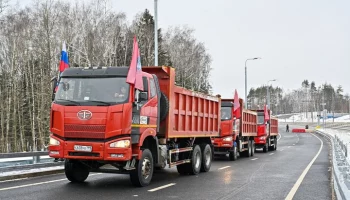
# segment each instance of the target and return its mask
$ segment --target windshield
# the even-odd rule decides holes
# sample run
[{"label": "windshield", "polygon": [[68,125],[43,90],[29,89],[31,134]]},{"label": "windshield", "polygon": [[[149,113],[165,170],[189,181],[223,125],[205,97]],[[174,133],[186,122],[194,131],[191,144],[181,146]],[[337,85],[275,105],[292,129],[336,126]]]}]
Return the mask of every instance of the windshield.
[{"label": "windshield", "polygon": [[126,83],[126,77],[119,77],[97,78],[86,78],[71,77],[67,78],[61,78],[55,97],[55,103],[66,105],[112,105],[124,103],[129,100],[129,84]]},{"label": "windshield", "polygon": [[258,124],[264,124],[265,123],[264,116],[263,114],[258,114]]},{"label": "windshield", "polygon": [[231,113],[232,107],[221,107],[221,120],[228,120],[232,118],[231,115],[232,117],[232,111]]}]

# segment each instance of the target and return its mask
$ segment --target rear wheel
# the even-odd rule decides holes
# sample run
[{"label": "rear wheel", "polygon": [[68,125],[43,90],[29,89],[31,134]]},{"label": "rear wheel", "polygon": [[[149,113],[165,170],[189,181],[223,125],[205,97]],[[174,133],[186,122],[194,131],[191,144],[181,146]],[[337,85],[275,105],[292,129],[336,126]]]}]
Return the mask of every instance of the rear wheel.
[{"label": "rear wheel", "polygon": [[142,155],[141,159],[137,161],[135,170],[131,171],[130,175],[130,179],[133,185],[140,187],[147,186],[151,181],[153,174],[154,168],[153,163],[153,159],[151,151],[148,149],[146,149],[142,151]]},{"label": "rear wheel", "polygon": [[195,145],[192,152],[191,159],[191,163],[189,163],[189,170],[188,170],[191,175],[196,175],[200,173],[202,161],[202,155],[201,150],[199,146],[200,145]]},{"label": "rear wheel", "polygon": [[201,170],[199,171],[204,172],[208,172],[210,170],[212,159],[212,152],[211,148],[209,144],[202,144],[201,147],[202,153],[202,157]]},{"label": "rear wheel", "polygon": [[79,161],[70,160],[66,159],[68,160],[65,160],[65,174],[68,180],[72,182],[84,182],[87,178],[89,174],[89,169]]}]

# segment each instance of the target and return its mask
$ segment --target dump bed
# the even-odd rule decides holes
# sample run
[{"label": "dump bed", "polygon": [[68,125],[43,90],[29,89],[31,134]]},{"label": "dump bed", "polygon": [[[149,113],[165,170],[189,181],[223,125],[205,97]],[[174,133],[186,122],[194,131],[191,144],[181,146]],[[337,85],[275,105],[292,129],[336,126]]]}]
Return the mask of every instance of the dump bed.
[{"label": "dump bed", "polygon": [[277,136],[278,134],[278,119],[274,117],[271,117],[270,122],[270,136]]},{"label": "dump bed", "polygon": [[170,67],[143,67],[142,70],[146,72],[157,76],[161,91],[169,98],[169,111],[166,120],[160,123],[160,129],[159,134],[168,138],[195,137],[215,137],[219,136],[219,129],[221,120],[220,117],[220,110],[221,100],[219,97],[211,96],[189,90],[175,85],[175,69]]},{"label": "dump bed", "polygon": [[257,136],[257,113],[253,111],[244,109],[242,109],[241,119],[240,126],[241,130],[240,131],[240,136]]}]

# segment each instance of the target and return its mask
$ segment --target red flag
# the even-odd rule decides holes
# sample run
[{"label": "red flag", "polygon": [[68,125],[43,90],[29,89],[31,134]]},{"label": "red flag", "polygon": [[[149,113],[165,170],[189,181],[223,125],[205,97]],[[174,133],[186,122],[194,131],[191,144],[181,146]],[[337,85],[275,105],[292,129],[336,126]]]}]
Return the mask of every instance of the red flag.
[{"label": "red flag", "polygon": [[241,112],[239,100],[237,90],[235,90],[234,101],[234,105],[233,114],[237,119],[241,117]]},{"label": "red flag", "polygon": [[135,86],[135,88],[140,90],[143,91],[142,69],[141,66],[140,52],[137,41],[136,36],[134,36],[133,49],[132,58],[128,73],[126,82],[130,84]]},{"label": "red flag", "polygon": [[267,107],[265,104],[264,109],[264,113],[265,117],[264,115],[265,121],[266,123],[270,118]]}]

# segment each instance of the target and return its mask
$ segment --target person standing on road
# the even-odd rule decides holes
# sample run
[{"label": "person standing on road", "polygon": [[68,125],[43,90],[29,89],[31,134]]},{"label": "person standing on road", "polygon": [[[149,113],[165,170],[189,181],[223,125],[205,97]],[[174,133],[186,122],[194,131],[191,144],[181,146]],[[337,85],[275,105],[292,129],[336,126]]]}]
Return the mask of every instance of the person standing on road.
[{"label": "person standing on road", "polygon": [[289,132],[289,125],[287,123],[286,128],[286,132]]}]

